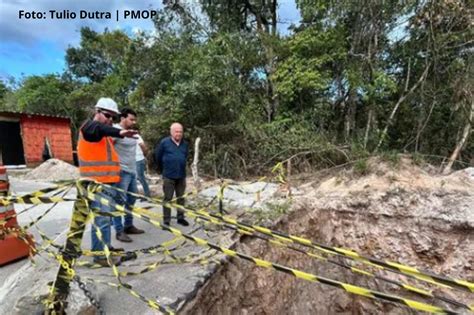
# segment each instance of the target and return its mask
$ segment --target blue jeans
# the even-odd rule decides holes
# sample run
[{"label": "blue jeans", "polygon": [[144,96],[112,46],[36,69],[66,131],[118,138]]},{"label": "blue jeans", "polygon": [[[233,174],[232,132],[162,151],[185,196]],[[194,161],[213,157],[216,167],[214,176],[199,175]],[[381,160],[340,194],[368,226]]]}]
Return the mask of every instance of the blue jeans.
[{"label": "blue jeans", "polygon": [[[109,248],[111,244],[111,217],[105,216],[96,215],[94,220],[94,224],[91,229],[91,251],[104,251],[104,242]],[[98,193],[99,196],[106,199],[110,202],[116,202],[116,191],[112,189],[104,187],[102,192]],[[112,212],[112,207],[104,205],[97,201],[91,201],[89,206],[93,209],[97,209],[102,212]],[[101,232],[102,236],[102,243],[99,239],[96,234],[97,230],[95,226],[98,227]]]},{"label": "blue jeans", "polygon": [[137,170],[137,178],[143,187],[144,193],[145,196],[150,197],[150,190],[147,182],[145,176],[146,164],[146,160],[144,159],[140,161],[138,161],[136,162]]},{"label": "blue jeans", "polygon": [[[120,173],[120,182],[116,186],[121,189],[128,192],[134,193],[138,193],[137,186],[137,179],[136,174],[121,170]],[[122,223],[122,216],[112,218],[115,229],[117,233],[123,232],[125,228],[133,226],[133,215],[129,213],[124,215],[124,223]],[[119,204],[120,204],[129,209],[134,205],[136,199],[137,198],[133,196],[124,192],[117,192],[118,196],[117,200]]]}]

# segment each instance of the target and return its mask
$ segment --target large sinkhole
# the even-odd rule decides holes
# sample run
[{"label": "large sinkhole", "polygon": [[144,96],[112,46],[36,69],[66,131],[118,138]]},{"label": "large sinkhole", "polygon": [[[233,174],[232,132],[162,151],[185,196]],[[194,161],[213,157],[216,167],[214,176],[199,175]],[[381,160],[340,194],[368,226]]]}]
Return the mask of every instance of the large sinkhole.
[{"label": "large sinkhole", "polygon": [[[472,182],[457,178],[430,178],[425,174],[416,174],[408,170],[405,176],[382,173],[360,179],[336,178],[301,186],[299,196],[295,197],[291,212],[272,223],[271,228],[307,238],[317,242],[355,250],[366,255],[392,261],[397,261],[417,268],[452,277],[474,281],[474,193]],[[347,293],[340,289],[323,284],[305,281],[271,269],[262,268],[237,258],[229,258],[207,282],[192,301],[186,304],[182,312],[186,314],[348,314],[404,314],[417,312],[405,306],[389,302],[383,302]],[[389,283],[350,271],[333,264],[248,236],[242,236],[235,249],[241,252],[276,263],[324,277],[434,305],[463,313],[469,311],[434,298],[426,298]],[[343,262],[386,278],[428,290],[433,294],[470,305],[474,305],[474,293],[470,293],[441,287],[334,256],[326,256],[337,262]]]}]

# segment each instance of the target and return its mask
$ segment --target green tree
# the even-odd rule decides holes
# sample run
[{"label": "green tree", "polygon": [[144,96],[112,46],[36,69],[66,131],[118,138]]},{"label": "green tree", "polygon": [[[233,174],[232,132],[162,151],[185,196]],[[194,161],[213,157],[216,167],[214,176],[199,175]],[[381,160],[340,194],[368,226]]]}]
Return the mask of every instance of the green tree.
[{"label": "green tree", "polygon": [[[425,80],[421,86],[419,92],[412,96],[405,106],[401,107],[399,120],[394,123],[390,137],[392,146],[396,145],[417,152],[444,156],[451,155],[455,160],[459,155],[466,161],[470,160],[474,154],[472,143],[469,138],[472,129],[473,79],[473,30],[471,26],[470,6],[469,1],[446,1],[426,1],[421,3],[415,8],[407,26],[408,40],[399,43],[395,46],[393,55],[398,68],[405,69],[400,74],[399,82],[402,86],[405,78],[416,78],[423,70],[425,64],[429,62],[431,66]],[[402,139],[399,143],[394,142],[395,138]]]},{"label": "green tree", "polygon": [[81,28],[81,41],[79,47],[69,47],[66,52],[66,61],[68,66],[68,70],[76,77],[82,79],[82,78],[90,80],[90,82],[100,82],[117,69],[123,62],[123,57],[129,48],[130,40],[126,34],[121,31],[117,31],[109,32],[107,29],[104,33],[100,34],[87,27]]},{"label": "green tree", "polygon": [[3,81],[0,81],[0,100],[4,101],[3,100],[3,99],[10,90],[7,86]]},{"label": "green tree", "polygon": [[57,114],[64,115],[68,114],[67,98],[74,88],[72,83],[61,80],[61,78],[56,75],[50,74],[51,75],[37,76],[32,76],[25,78],[20,88],[16,91],[18,110],[37,113],[37,112],[54,115]]},{"label": "green tree", "polygon": [[278,17],[277,13],[278,5],[278,0],[270,0],[256,1],[252,0],[238,1],[208,0],[202,0],[203,9],[208,15],[211,26],[221,32],[246,32],[257,37],[260,44],[260,54],[262,57],[262,63],[254,68],[259,74],[261,85],[265,92],[265,97],[261,99],[263,101],[266,117],[268,122],[272,121],[276,118],[280,105],[280,98],[277,92],[277,87],[274,81],[274,74],[277,70],[276,66],[281,43],[278,28]]}]

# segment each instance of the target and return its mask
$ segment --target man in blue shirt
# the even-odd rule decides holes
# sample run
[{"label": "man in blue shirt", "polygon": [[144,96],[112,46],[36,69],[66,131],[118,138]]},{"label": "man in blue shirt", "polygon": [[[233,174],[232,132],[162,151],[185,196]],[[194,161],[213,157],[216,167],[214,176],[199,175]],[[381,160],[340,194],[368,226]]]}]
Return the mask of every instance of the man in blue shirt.
[{"label": "man in blue shirt", "polygon": [[[170,128],[170,136],[163,139],[155,149],[154,154],[155,159],[158,169],[158,173],[162,173],[163,181],[164,202],[168,202],[172,200],[175,193],[177,198],[177,204],[184,206],[185,201],[183,196],[186,188],[186,164],[189,148],[188,143],[183,140],[183,126],[178,123],[173,123]],[[163,205],[163,223],[170,226],[171,216],[171,209]],[[189,224],[185,219],[183,210],[177,209],[177,223],[187,227]]]}]

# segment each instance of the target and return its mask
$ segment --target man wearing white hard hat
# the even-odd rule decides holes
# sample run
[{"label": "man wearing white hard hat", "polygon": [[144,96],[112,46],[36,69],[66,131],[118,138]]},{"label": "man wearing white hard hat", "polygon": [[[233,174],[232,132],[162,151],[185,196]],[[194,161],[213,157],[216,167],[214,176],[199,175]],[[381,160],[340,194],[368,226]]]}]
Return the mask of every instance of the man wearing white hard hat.
[{"label": "man wearing white hard hat", "polygon": [[[92,119],[88,119],[80,128],[78,144],[77,148],[79,163],[79,169],[81,177],[89,178],[101,183],[112,185],[120,182],[120,172],[119,157],[113,146],[112,138],[134,137],[138,132],[131,130],[119,129],[112,126],[113,120],[119,113],[118,107],[115,101],[109,98],[100,98],[96,105]],[[124,250],[111,248],[111,218],[107,216],[95,216],[94,225],[91,229],[92,242],[91,251],[104,251],[104,243],[112,250]],[[117,191],[105,188],[99,193],[101,197],[111,201],[115,201]],[[112,212],[111,208],[93,200],[90,204],[91,209],[98,209],[102,212]],[[95,256],[94,261],[98,264],[105,267],[109,266],[105,256]],[[116,265],[121,263],[120,257],[113,256],[112,262]],[[102,235],[102,241],[97,237],[97,226]]]}]

